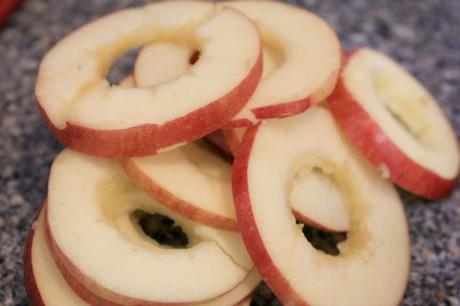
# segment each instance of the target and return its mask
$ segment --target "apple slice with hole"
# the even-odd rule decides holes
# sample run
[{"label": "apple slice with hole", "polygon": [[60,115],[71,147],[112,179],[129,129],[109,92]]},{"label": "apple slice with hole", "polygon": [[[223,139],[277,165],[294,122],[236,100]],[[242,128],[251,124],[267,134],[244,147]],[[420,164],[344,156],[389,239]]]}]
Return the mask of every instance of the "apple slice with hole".
[{"label": "apple slice with hole", "polygon": [[[188,142],[203,137],[223,125],[236,115],[247,102],[258,84],[262,71],[262,56],[260,36],[254,23],[238,11],[230,8],[221,9],[214,3],[202,1],[164,1],[138,8],[123,10],[101,18],[88,24],[69,35],[50,50],[41,63],[36,86],[36,94],[39,106],[49,126],[62,143],[77,151],[101,157],[143,156],[156,153],[160,149]],[[120,56],[129,50],[149,43],[154,40],[176,40],[200,50],[200,59],[189,72],[177,79],[148,88],[126,88],[110,85],[105,77],[112,63]]]},{"label": "apple slice with hole", "polygon": [[401,66],[383,54],[370,49],[359,49],[348,54],[336,89],[329,102],[330,109],[346,136],[372,164],[381,170],[382,174],[404,189],[426,198],[435,199],[446,196],[453,190],[458,177],[460,166],[458,143],[450,124],[435,100],[421,84]]},{"label": "apple slice with hole", "polygon": [[39,215],[38,220],[34,222],[26,245],[24,251],[24,276],[29,303],[32,306],[88,306],[88,304],[75,294],[66,282],[55,263],[46,243],[44,223],[45,221],[44,211],[42,210]]},{"label": "apple slice with hole", "polygon": [[[219,154],[205,142],[195,142],[167,152],[146,157],[132,158],[127,158],[122,161],[123,168],[130,175],[134,182],[160,203],[169,209],[187,218],[215,228],[233,231],[238,231],[239,228],[234,209],[231,186],[231,163]],[[302,178],[293,188],[291,207],[299,220],[312,226],[330,232],[346,232],[349,228],[350,221],[344,205],[328,181],[316,176]]]},{"label": "apple slice with hole", "polygon": [[[284,117],[300,113],[304,111],[311,105],[321,102],[331,93],[335,85],[340,67],[341,57],[341,47],[335,32],[320,18],[310,12],[290,5],[273,1],[233,1],[223,3],[222,7],[236,9],[251,18],[257,25],[262,36],[264,61],[264,76],[249,102],[226,126],[231,127],[249,126],[262,119]],[[179,75],[180,68],[186,74],[195,69],[190,64],[190,51],[185,48],[182,52],[172,52],[165,56],[159,56],[159,52],[151,52],[152,56],[140,56],[135,67],[161,67],[165,65],[170,69],[163,58],[171,63],[171,69],[176,69],[174,75]],[[148,86],[158,79],[154,69],[135,69],[136,84],[141,87]],[[199,65],[203,58],[203,50],[195,48],[201,54],[195,65]]]},{"label": "apple slice with hole", "polygon": [[[75,292],[88,303],[100,305],[129,305],[134,304],[151,305],[188,304],[206,302],[222,295],[235,288],[254,268],[239,234],[215,229],[187,220],[168,211],[136,186],[124,173],[117,161],[91,157],[66,149],[54,161],[50,174],[46,212],[46,236],[50,250],[61,272]],[[153,239],[146,236],[147,228],[156,228],[161,225],[172,227],[170,233],[153,233]],[[181,244],[165,244],[160,240],[171,235],[179,236]]]},{"label": "apple slice with hole", "polygon": [[[240,230],[252,259],[262,277],[284,305],[397,305],[403,296],[408,279],[410,263],[409,234],[403,206],[396,191],[389,181],[382,179],[378,172],[347,145],[329,112],[319,107],[314,107],[303,114],[280,120],[271,120],[250,128],[238,150],[233,168],[233,193]],[[311,175],[321,176],[336,188],[346,206],[351,221],[346,240],[337,245],[341,254],[332,256],[315,249],[305,238],[289,207],[291,187],[299,178]]]},{"label": "apple slice with hole", "polygon": [[[48,248],[45,237],[45,219],[44,212],[41,212],[38,219],[33,225],[27,244],[24,251],[24,274],[26,282],[26,287],[30,305],[35,306],[82,306],[89,305],[80,298],[71,288],[63,277],[56,264]],[[239,301],[248,300],[249,296],[261,281],[258,271],[254,269],[245,277],[245,279],[230,291],[210,301],[196,304],[198,306],[209,306],[213,305],[226,306],[240,305]]]}]

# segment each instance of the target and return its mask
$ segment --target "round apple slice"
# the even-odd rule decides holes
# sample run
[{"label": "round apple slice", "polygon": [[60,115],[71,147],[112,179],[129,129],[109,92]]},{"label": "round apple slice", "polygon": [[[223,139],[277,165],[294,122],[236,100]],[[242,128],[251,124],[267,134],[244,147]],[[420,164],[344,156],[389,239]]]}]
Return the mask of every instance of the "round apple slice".
[{"label": "round apple slice", "polygon": [[[340,67],[341,57],[341,47],[335,32],[320,18],[312,13],[293,6],[273,1],[230,1],[221,5],[225,8],[233,8],[245,14],[255,22],[262,36],[264,61],[264,76],[249,102],[226,126],[233,127],[250,126],[261,119],[285,117],[303,112],[311,105],[318,103],[325,99],[334,89]],[[152,52],[152,56],[145,56],[139,57],[135,67],[159,67],[167,63],[150,64],[150,62],[161,62],[163,58],[170,60],[171,67],[175,68],[175,75],[180,75],[180,68],[185,72],[190,69],[190,53],[186,49],[181,52],[175,52],[166,57],[158,56],[158,52]],[[157,79],[153,69],[136,69],[135,74],[136,82],[140,87],[148,86]],[[199,57],[197,65],[205,58]],[[196,49],[201,52],[201,48]]]},{"label": "round apple slice", "polygon": [[[201,138],[229,121],[248,101],[260,79],[262,67],[261,44],[259,34],[253,22],[242,14],[230,8],[220,9],[213,3],[202,1],[167,1],[152,4],[144,7],[120,11],[92,22],[69,35],[48,52],[40,67],[36,88],[38,103],[50,127],[62,143],[77,151],[102,157],[142,156],[156,153],[160,149]],[[200,61],[180,78],[148,88],[126,88],[110,85],[104,77],[114,60],[130,49],[149,43],[154,40],[170,40],[179,41],[201,51]]]},{"label": "round apple slice", "polygon": [[383,175],[410,192],[429,198],[434,199],[446,196],[453,190],[458,177],[460,166],[460,158],[457,139],[448,121],[436,101],[422,85],[402,67],[391,59],[376,51],[368,49],[360,49],[348,54],[336,89],[329,102],[332,113],[345,134],[367,159],[380,169]]},{"label": "round apple slice", "polygon": [[[236,217],[233,202],[231,186],[231,164],[214,151],[210,146],[203,142],[195,142],[160,154],[144,157],[124,159],[122,163],[125,170],[137,184],[160,203],[179,214],[187,218],[215,228],[233,231],[238,231],[239,227]],[[299,220],[312,226],[331,232],[346,232],[349,228],[349,218],[344,205],[328,181],[318,176],[312,176],[298,179],[298,183],[291,187],[295,189],[291,203],[294,213]]]},{"label": "round apple slice", "polygon": [[[44,221],[45,219],[44,212],[41,212],[37,222],[35,222],[31,231],[24,253],[24,272],[29,302],[32,306],[60,306],[64,305],[69,306],[83,306],[88,304],[75,294],[66,282],[55,263],[46,243]],[[241,305],[237,302],[248,299],[247,298],[260,283],[261,279],[257,271],[254,269],[248,273],[244,280],[231,290],[223,295],[209,301],[196,304],[196,306],[209,306],[213,305],[226,306]],[[89,294],[83,287],[79,286],[77,292]]]},{"label": "round apple slice", "polygon": [[[171,213],[142,191],[125,175],[118,162],[86,156],[66,149],[54,160],[49,181],[46,230],[50,250],[63,275],[85,301],[99,305],[109,302],[115,305],[127,305],[136,304],[149,305],[188,304],[202,302],[221,296],[239,284],[253,268],[242,241],[238,233],[218,230],[192,222]],[[171,233],[178,236],[185,244],[185,248],[163,245],[159,238],[151,239],[144,232],[152,215],[157,222],[152,225],[154,229],[162,224],[169,225],[178,224],[185,232],[185,238],[177,233],[176,225]],[[159,237],[170,235],[159,233]]]},{"label": "round apple slice", "polygon": [[67,284],[55,263],[46,243],[44,230],[44,224],[45,220],[44,211],[41,211],[38,220],[34,222],[26,245],[24,251],[24,275],[29,303],[32,306],[87,306],[89,305],[76,295]]},{"label": "round apple slice", "polygon": [[[381,178],[377,171],[369,165],[346,145],[329,111],[316,107],[301,115],[281,120],[274,120],[252,127],[246,134],[238,151],[233,168],[233,189],[236,211],[242,235],[252,259],[262,277],[284,305],[351,305],[397,305],[404,293],[409,273],[410,257],[408,227],[402,203],[390,182]],[[350,215],[351,225],[346,240],[338,245],[340,252],[339,256],[332,256],[315,249],[305,238],[289,207],[289,187],[300,177],[315,173],[319,173],[334,183]]]}]

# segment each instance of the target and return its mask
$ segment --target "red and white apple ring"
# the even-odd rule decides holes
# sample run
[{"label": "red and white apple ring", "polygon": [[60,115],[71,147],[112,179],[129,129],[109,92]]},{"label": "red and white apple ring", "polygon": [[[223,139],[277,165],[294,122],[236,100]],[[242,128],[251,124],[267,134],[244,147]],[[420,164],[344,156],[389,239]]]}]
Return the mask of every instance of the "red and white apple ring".
[{"label": "red and white apple ring", "polygon": [[436,101],[424,87],[401,66],[388,57],[377,51],[366,49],[359,49],[348,54],[335,91],[329,102],[330,108],[336,120],[347,137],[359,150],[368,159],[396,184],[413,193],[429,198],[434,199],[446,196],[453,190],[458,177],[460,166],[460,158],[457,139],[448,121]]},{"label": "red and white apple ring", "polygon": [[24,275],[29,303],[32,306],[90,306],[73,292],[66,282],[55,263],[46,243],[44,228],[44,224],[45,220],[44,211],[41,211],[38,220],[34,222],[26,245],[24,251]]},{"label": "red and white apple ring", "polygon": [[[90,305],[85,302],[69,287],[58,268],[48,248],[45,237],[45,219],[44,212],[41,212],[31,231],[27,244],[24,251],[24,274],[26,282],[26,287],[30,305],[35,306],[85,306]],[[261,281],[258,271],[254,269],[248,273],[244,280],[228,292],[219,297],[203,303],[196,304],[196,306],[227,306],[240,305],[239,301],[246,300]],[[86,289],[78,286],[80,294]]]},{"label": "red and white apple ring", "polygon": [[[75,150],[89,154],[104,157],[142,156],[156,153],[159,149],[201,138],[226,123],[245,105],[257,86],[262,70],[261,44],[259,34],[253,22],[240,13],[232,9],[219,9],[214,3],[202,1],[164,1],[139,8],[123,10],[92,22],[69,35],[48,52],[41,64],[37,81],[36,92],[39,106],[52,130],[62,143]],[[169,40],[182,42],[200,49],[200,62],[180,78],[149,88],[126,88],[110,85],[104,77],[114,60],[128,50],[148,43],[154,40]]]},{"label": "red and white apple ring", "polygon": [[[403,296],[409,274],[410,258],[408,226],[402,204],[394,188],[388,181],[381,178],[378,172],[357,155],[353,153],[344,141],[329,112],[315,106],[303,114],[280,120],[271,120],[253,127],[247,132],[237,153],[233,169],[233,189],[236,211],[242,235],[252,259],[262,277],[284,305],[351,305],[396,305]],[[320,175],[330,180],[340,193],[350,215],[351,227],[347,235],[347,240],[339,244],[340,255],[330,256],[314,248],[305,238],[289,208],[290,186],[296,183],[296,178],[307,175]]]},{"label": "red and white apple ring", "polygon": [[[249,126],[262,119],[284,117],[304,112],[309,106],[321,102],[334,90],[340,67],[341,57],[341,49],[339,41],[335,33],[322,19],[308,11],[275,1],[231,1],[223,3],[221,7],[228,7],[238,10],[253,20],[261,33],[264,47],[264,76],[249,102],[226,126],[230,127]],[[170,60],[172,69],[176,69],[174,75],[180,75],[180,68],[182,72],[195,69],[190,64],[190,52],[185,45],[182,52],[177,51],[165,57],[159,55],[158,49],[147,51],[137,59],[136,67],[150,67],[149,62],[159,62],[155,67],[160,67],[166,63],[161,63],[163,58]],[[136,83],[141,87],[148,86],[157,80],[155,71],[151,69],[140,69],[135,70]],[[195,63],[199,64],[203,59],[201,54],[199,60]],[[182,48],[176,45],[176,50]]]},{"label": "red and white apple ring", "polygon": [[[160,203],[169,209],[191,220],[216,228],[233,231],[238,231],[239,227],[234,208],[231,185],[231,164],[219,156],[207,144],[192,143],[169,151],[146,157],[124,159],[122,163],[125,170],[137,184]],[[305,178],[304,182],[293,192],[295,195],[291,204],[292,209],[299,220],[318,228],[333,232],[346,232],[349,228],[349,219],[344,206],[322,180],[315,178]]]},{"label": "red and white apple ring", "polygon": [[[86,301],[100,305],[109,301],[113,305],[130,305],[135,304],[150,305],[189,304],[207,301],[225,294],[240,283],[254,267],[248,256],[239,234],[215,229],[195,223],[172,214],[137,187],[125,174],[116,161],[96,158],[65,150],[54,161],[49,179],[48,200],[46,211],[46,228],[48,241],[51,252],[62,273],[74,290]],[[143,234],[133,218],[132,213],[138,210],[169,216],[187,232],[190,242],[186,249],[174,249],[161,246]]]}]

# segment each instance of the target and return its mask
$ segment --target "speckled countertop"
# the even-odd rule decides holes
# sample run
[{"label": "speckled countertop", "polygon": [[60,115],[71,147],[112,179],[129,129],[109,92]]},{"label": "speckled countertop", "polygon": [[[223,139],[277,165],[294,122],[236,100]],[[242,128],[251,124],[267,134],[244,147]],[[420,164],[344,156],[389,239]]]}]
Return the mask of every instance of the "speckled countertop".
[{"label": "speckled countertop", "polygon": [[[26,236],[36,210],[46,193],[47,178],[51,161],[61,148],[45,127],[34,100],[34,85],[39,62],[44,54],[55,42],[80,25],[102,14],[132,5],[137,5],[150,1],[106,0],[27,0],[22,8],[0,32],[0,306],[27,305],[22,273],[22,252]],[[338,32],[345,48],[370,46],[386,52],[400,61],[420,78],[439,100],[459,135],[460,127],[460,0],[408,0],[376,1],[306,0],[299,0],[298,5],[302,4],[329,21]],[[409,285],[402,305],[460,305],[460,187],[450,197],[442,201],[427,203],[413,197],[406,198],[412,243],[412,268]],[[276,301],[267,301],[258,304],[277,305]],[[114,71],[113,76],[118,79],[121,74]]]}]

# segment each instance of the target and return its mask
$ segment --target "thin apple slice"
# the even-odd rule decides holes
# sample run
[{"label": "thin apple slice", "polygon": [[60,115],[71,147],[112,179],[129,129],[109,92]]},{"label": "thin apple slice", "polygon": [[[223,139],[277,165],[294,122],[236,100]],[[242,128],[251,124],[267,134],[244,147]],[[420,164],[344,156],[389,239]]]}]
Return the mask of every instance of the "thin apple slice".
[{"label": "thin apple slice", "polygon": [[[81,306],[90,305],[85,302],[69,287],[55,263],[46,243],[45,234],[45,218],[43,210],[34,224],[30,234],[29,239],[24,251],[24,272],[29,302],[32,306]],[[210,301],[196,304],[196,306],[225,306],[242,305],[240,301],[246,300],[261,281],[258,271],[254,269],[246,275],[243,281],[230,291]],[[85,290],[79,287],[80,291]]]},{"label": "thin apple slice", "polygon": [[329,102],[332,113],[345,134],[360,152],[396,184],[413,193],[432,199],[447,196],[453,189],[458,177],[460,166],[460,156],[456,137],[448,121],[436,101],[424,87],[402,67],[391,59],[377,51],[366,49],[358,49],[348,55],[336,89]]},{"label": "thin apple slice", "polygon": [[[222,6],[236,9],[254,20],[262,34],[264,62],[264,76],[249,103],[226,125],[230,127],[250,126],[261,119],[285,117],[303,112],[311,105],[321,102],[331,93],[335,85],[340,67],[341,57],[341,47],[335,32],[320,18],[312,13],[293,6],[273,1],[227,1]],[[183,73],[195,69],[190,66],[190,51],[186,48],[180,52],[172,52],[166,56],[159,56],[158,48],[148,56],[139,57],[135,67],[159,67],[166,64],[162,59],[168,60],[174,69],[174,76],[180,75],[180,68]],[[157,74],[154,69],[136,69],[135,76],[137,84],[142,87],[152,85],[157,79]],[[200,57],[196,64],[198,65],[204,59]]]},{"label": "thin apple slice", "polygon": [[[124,173],[117,161],[89,157],[66,149],[55,160],[52,167],[49,182],[46,226],[48,243],[52,254],[65,278],[75,291],[86,301],[100,305],[108,302],[114,305],[138,304],[149,305],[205,302],[224,294],[239,284],[253,268],[239,234],[210,228],[190,221],[173,214],[160,205],[136,186]],[[161,245],[145,235],[137,224],[139,211],[168,216],[184,229],[188,236],[187,248],[173,248]]]},{"label": "thin apple slice", "polygon": [[[159,154],[146,157],[124,159],[122,163],[125,170],[137,184],[160,203],[169,209],[187,218],[206,225],[224,230],[237,231],[239,227],[236,218],[233,202],[231,186],[231,164],[203,142],[196,142]],[[322,178],[316,176],[303,183],[300,182],[292,187],[296,190],[293,194],[292,209],[299,220],[312,226],[331,232],[346,232],[349,228],[349,218],[344,205],[333,193],[335,189],[329,188]]]},{"label": "thin apple slice", "polygon": [[55,263],[46,243],[44,229],[45,216],[43,211],[41,211],[38,220],[34,222],[33,226],[29,235],[28,241],[24,250],[24,275],[29,303],[32,306],[87,306],[89,305],[76,295],[67,284]]},{"label": "thin apple slice", "polygon": [[[139,8],[124,10],[101,18],[79,29],[65,38],[48,52],[40,67],[36,88],[38,103],[50,127],[62,143],[75,150],[92,155],[104,157],[142,156],[156,153],[159,149],[198,139],[215,130],[230,120],[248,101],[259,81],[262,69],[262,57],[260,37],[255,24],[242,14],[230,8],[220,9],[213,3],[201,1],[165,1]],[[183,77],[150,88],[126,88],[110,85],[104,77],[114,60],[130,49],[147,44],[153,40],[176,40],[200,50],[200,60]]]},{"label": "thin apple slice", "polygon": [[[397,305],[404,293],[409,273],[410,257],[408,227],[403,207],[393,186],[386,180],[382,179],[377,171],[357,155],[344,141],[329,112],[315,106],[304,114],[281,120],[271,120],[253,127],[247,132],[237,153],[233,169],[233,189],[236,211],[242,235],[252,259],[264,280],[285,305],[351,305]],[[289,187],[299,175],[303,176],[313,171],[320,172],[334,182],[350,215],[351,227],[346,240],[338,245],[340,252],[339,256],[332,256],[315,249],[305,238],[289,208]]]}]

